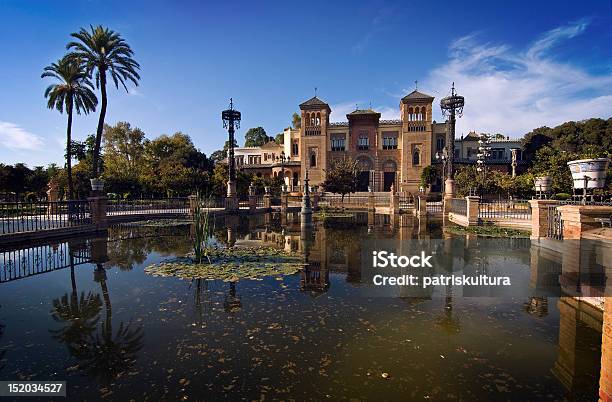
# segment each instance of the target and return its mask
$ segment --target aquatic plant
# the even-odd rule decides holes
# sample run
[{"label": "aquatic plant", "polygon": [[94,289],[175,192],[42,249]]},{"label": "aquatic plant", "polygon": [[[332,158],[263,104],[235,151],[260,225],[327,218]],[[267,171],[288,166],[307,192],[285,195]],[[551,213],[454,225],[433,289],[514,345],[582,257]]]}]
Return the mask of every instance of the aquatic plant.
[{"label": "aquatic plant", "polygon": [[258,279],[263,276],[280,275],[290,275],[296,273],[304,266],[303,257],[298,254],[271,247],[232,247],[228,248],[207,248],[207,256],[208,262],[200,263],[195,253],[148,266],[144,271],[150,275],[166,277],[173,276],[183,279],[201,279],[220,280],[234,282],[240,279]]},{"label": "aquatic plant", "polygon": [[209,208],[203,209],[201,206],[199,192],[197,195],[197,200],[194,211],[195,230],[194,239],[194,248],[195,261],[198,263],[202,263],[203,257],[207,257],[210,264],[210,260],[207,255],[207,245],[209,237]]}]

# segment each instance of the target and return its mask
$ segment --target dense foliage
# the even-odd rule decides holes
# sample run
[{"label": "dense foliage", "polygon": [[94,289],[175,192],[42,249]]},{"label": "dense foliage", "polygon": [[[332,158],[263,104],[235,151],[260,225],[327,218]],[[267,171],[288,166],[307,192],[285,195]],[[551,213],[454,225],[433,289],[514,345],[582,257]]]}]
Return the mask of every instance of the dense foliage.
[{"label": "dense foliage", "polygon": [[332,163],[331,168],[326,173],[326,178],[323,184],[323,187],[326,192],[338,193],[342,195],[342,201],[345,195],[356,191],[359,171],[358,161],[348,158],[343,158]]}]

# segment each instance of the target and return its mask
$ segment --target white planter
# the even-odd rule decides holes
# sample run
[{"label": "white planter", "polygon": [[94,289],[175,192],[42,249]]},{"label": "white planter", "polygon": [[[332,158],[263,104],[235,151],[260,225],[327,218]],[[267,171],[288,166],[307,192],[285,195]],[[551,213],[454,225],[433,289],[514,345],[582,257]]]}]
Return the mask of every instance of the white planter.
[{"label": "white planter", "polygon": [[104,180],[95,178],[96,179],[90,179],[90,182],[92,191],[103,191],[104,187]]},{"label": "white planter", "polygon": [[547,192],[551,191],[552,182],[552,178],[549,176],[538,176],[540,177],[535,177],[534,180],[535,190],[539,192]]},{"label": "white planter", "polygon": [[587,159],[571,161],[567,163],[572,174],[574,189],[584,189],[585,181],[585,175],[588,179],[587,184],[587,189],[600,188],[605,186],[607,171],[610,161],[608,158],[597,158],[595,159]]}]

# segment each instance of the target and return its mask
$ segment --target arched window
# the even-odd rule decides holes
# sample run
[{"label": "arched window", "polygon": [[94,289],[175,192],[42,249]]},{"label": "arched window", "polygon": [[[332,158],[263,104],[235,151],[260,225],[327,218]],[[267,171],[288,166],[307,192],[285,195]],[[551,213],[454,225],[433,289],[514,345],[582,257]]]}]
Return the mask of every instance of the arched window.
[{"label": "arched window", "polygon": [[420,165],[420,153],[418,149],[416,149],[413,154],[413,160],[412,164],[415,165]]},{"label": "arched window", "polygon": [[320,113],[317,113],[316,116],[316,125],[319,126],[321,125],[321,118]]},{"label": "arched window", "polygon": [[409,107],[408,112],[408,120],[411,121],[413,120],[413,108],[411,107]]},{"label": "arched window", "polygon": [[308,126],[310,125],[310,113],[306,113],[305,116],[305,125]]},{"label": "arched window", "polygon": [[312,152],[310,158],[310,167],[316,167],[316,162],[317,164],[316,157],[316,153]]},{"label": "arched window", "polygon": [[426,116],[427,111],[425,106],[424,105],[421,109],[421,113],[422,117],[421,120],[425,120],[427,119]]}]

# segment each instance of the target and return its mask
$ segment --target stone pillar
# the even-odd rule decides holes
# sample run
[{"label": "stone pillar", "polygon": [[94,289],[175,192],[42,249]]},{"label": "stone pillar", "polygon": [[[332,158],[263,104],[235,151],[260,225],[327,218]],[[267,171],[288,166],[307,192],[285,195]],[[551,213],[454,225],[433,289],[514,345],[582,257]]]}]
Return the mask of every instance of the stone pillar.
[{"label": "stone pillar", "polygon": [[251,183],[249,187],[249,209],[252,213],[256,210],[257,206],[257,199],[256,190],[255,186]]},{"label": "stone pillar", "polygon": [[371,187],[369,187],[368,190],[368,212],[375,212],[375,198],[374,193]]},{"label": "stone pillar", "polygon": [[263,200],[264,202],[264,208],[267,210],[271,210],[272,204],[271,206],[272,200],[272,198],[270,193],[270,189],[269,187],[265,187],[265,192]]},{"label": "stone pillar", "polygon": [[443,213],[444,217],[448,217],[448,215],[451,210],[452,199],[454,198],[455,192],[455,185],[453,179],[445,179],[445,188],[443,200]]},{"label": "stone pillar", "polygon": [[236,183],[230,180],[227,184],[227,194],[225,202],[225,210],[229,212],[235,212],[239,210],[239,205],[236,190]]},{"label": "stone pillar", "polygon": [[557,208],[561,213],[561,218],[563,222],[563,240],[580,239],[584,231],[601,227],[601,222],[594,220],[597,218],[609,218],[612,214],[612,206],[582,205],[564,205]]},{"label": "stone pillar", "polygon": [[417,198],[418,202],[417,209],[416,208],[417,216],[422,217],[426,217],[427,213],[427,199],[426,195],[422,194],[419,194]]},{"label": "stone pillar", "polygon": [[466,213],[468,221],[468,226],[477,226],[479,221],[478,215],[479,215],[479,196],[468,196],[465,197],[467,205],[466,209]]},{"label": "stone pillar", "polygon": [[289,193],[287,192],[282,192],[281,197],[281,211],[282,213],[286,213],[288,210]]},{"label": "stone pillar", "polygon": [[534,199],[529,201],[531,206],[532,216],[532,232],[530,237],[533,241],[547,236],[548,228],[548,210],[549,206],[557,205],[558,201],[552,200]]},{"label": "stone pillar", "polygon": [[601,359],[601,366],[599,386],[599,397],[601,402],[612,402],[612,304],[606,301],[604,305],[603,321],[602,332]]},{"label": "stone pillar", "polygon": [[399,204],[399,195],[395,190],[393,183],[391,186],[390,193],[390,213],[393,215],[398,214],[400,213]]},{"label": "stone pillar", "polygon": [[107,208],[107,200],[108,200],[106,196],[99,196],[95,197],[89,197],[88,200],[90,204],[90,213],[92,224],[96,225],[98,229],[105,229],[108,227]]},{"label": "stone pillar", "polygon": [[189,213],[192,218],[195,214],[195,212],[198,202],[198,196],[196,195],[190,195],[188,196],[189,208]]}]

